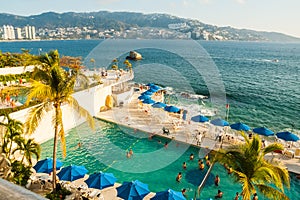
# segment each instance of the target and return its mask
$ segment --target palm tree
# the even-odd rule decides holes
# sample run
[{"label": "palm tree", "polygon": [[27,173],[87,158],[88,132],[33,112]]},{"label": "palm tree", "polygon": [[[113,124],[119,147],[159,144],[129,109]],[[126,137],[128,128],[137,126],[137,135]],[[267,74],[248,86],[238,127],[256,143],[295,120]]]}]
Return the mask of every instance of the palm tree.
[{"label": "palm tree", "polygon": [[42,103],[31,109],[25,123],[25,127],[26,133],[33,133],[36,129],[40,121],[46,112],[54,108],[53,124],[54,128],[53,162],[53,189],[55,192],[56,184],[56,160],[58,137],[61,138],[63,156],[66,157],[66,149],[65,136],[62,118],[61,104],[67,104],[73,108],[81,116],[86,118],[92,128],[94,128],[94,122],[92,116],[84,109],[79,105],[76,99],[72,97],[74,90],[74,85],[80,69],[73,69],[71,74],[67,73],[59,66],[59,55],[57,50],[42,55],[39,57],[40,65],[33,73],[33,79],[31,79],[31,87],[27,99],[27,104],[33,99],[37,99],[42,102]]},{"label": "palm tree", "polygon": [[3,126],[5,131],[2,140],[2,152],[6,154],[7,158],[10,158],[13,144],[14,141],[15,143],[15,139],[20,136],[23,132],[23,125],[20,121],[10,118],[9,114],[5,113],[3,115],[6,122],[0,122],[0,126]]},{"label": "palm tree", "polygon": [[129,71],[132,71],[132,64],[126,59],[123,64],[125,64],[126,68],[128,68]]},{"label": "palm tree", "polygon": [[226,164],[231,167],[233,176],[237,182],[239,182],[242,186],[242,192],[241,194],[244,200],[250,200],[251,196],[258,191],[265,196],[270,199],[289,199],[284,193],[284,186],[289,187],[289,175],[287,169],[279,162],[273,159],[271,160],[267,160],[264,158],[266,154],[271,153],[276,150],[283,150],[283,146],[281,144],[275,143],[269,145],[262,150],[262,143],[258,135],[254,136],[251,140],[243,133],[241,133],[245,140],[245,143],[228,147],[228,149],[221,149],[212,153],[215,162],[218,162],[222,164]]},{"label": "palm tree", "polygon": [[14,149],[12,153],[14,153],[17,151],[19,151],[23,153],[23,156],[21,160],[21,162],[22,164],[25,158],[31,167],[32,165],[32,155],[35,155],[37,160],[39,159],[41,150],[40,146],[38,143],[34,142],[34,139],[26,139],[22,137],[18,137],[15,142],[17,143],[17,147]]},{"label": "palm tree", "polygon": [[112,69],[117,70],[118,68],[118,59],[116,58],[112,60],[112,67],[111,65]]},{"label": "palm tree", "polygon": [[90,61],[92,64],[93,62],[94,71],[96,67],[95,66],[95,61],[96,63],[95,59],[91,58]]}]

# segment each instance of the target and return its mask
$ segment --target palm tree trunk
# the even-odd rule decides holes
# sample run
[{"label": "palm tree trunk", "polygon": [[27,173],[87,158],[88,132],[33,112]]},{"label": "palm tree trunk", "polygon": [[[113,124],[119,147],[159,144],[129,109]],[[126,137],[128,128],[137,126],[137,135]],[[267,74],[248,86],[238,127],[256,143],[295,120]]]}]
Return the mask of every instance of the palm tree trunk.
[{"label": "palm tree trunk", "polygon": [[21,160],[21,163],[23,163],[25,156],[25,152]]},{"label": "palm tree trunk", "polygon": [[7,157],[9,158],[11,155],[11,151],[12,147],[13,139],[11,139],[10,144],[10,146]]},{"label": "palm tree trunk", "polygon": [[[58,136],[58,127],[59,125],[57,120],[55,122],[55,128],[54,126],[55,130],[54,138],[53,153],[53,165],[52,180],[53,188],[53,192],[56,192],[56,159]],[[58,119],[59,111],[58,112],[59,108],[57,107],[59,107],[58,103],[56,103],[54,104],[55,110],[55,119],[57,119]]]}]

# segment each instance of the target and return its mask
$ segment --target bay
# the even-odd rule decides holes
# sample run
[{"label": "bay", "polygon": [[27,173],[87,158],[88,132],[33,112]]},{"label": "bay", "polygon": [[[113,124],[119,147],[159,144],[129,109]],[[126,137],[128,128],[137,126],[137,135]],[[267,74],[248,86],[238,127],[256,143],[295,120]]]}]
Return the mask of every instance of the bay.
[{"label": "bay", "polygon": [[[300,65],[300,44],[286,43],[238,42],[202,41],[199,43],[207,52],[219,71],[225,88],[227,101],[230,105],[229,119],[229,123],[242,122],[247,124],[252,128],[263,126],[267,127],[276,132],[287,129],[299,133],[300,127],[299,112],[300,114],[300,89],[299,85]],[[192,93],[210,95],[205,83],[201,77],[195,75],[194,71],[189,69],[188,64],[181,60],[171,53],[155,49],[141,49],[139,52],[143,55],[144,59],[137,62],[132,62],[135,73],[135,82],[147,82],[151,81],[162,85],[172,87],[178,94],[182,91]],[[3,52],[21,52],[21,48],[28,49],[31,53],[36,54],[47,52],[54,49],[58,49],[61,55],[81,56],[84,60],[97,45],[101,44],[102,40],[74,40],[62,41],[36,41],[14,42],[0,42],[0,50]],[[168,76],[168,71],[164,71],[164,65],[171,69],[182,74],[185,81],[189,83],[190,88],[186,88],[179,80],[174,81],[174,76]],[[154,77],[144,73],[138,73],[138,69],[149,67],[154,66],[159,66],[164,73],[160,72],[154,73]],[[191,49],[188,56],[198,58]],[[88,67],[93,68],[92,64],[86,60],[85,65]],[[125,59],[126,55],[120,55],[120,60]],[[151,40],[147,42],[163,42],[159,40]],[[209,106],[209,101],[204,103]]]}]

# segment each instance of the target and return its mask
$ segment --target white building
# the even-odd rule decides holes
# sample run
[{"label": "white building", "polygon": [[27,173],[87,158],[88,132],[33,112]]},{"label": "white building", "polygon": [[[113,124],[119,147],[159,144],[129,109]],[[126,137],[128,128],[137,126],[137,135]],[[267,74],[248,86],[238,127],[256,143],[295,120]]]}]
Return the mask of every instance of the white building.
[{"label": "white building", "polygon": [[16,39],[23,39],[22,33],[22,29],[17,27],[15,30],[16,32]]},{"label": "white building", "polygon": [[15,36],[14,27],[10,25],[4,25],[3,28],[3,39],[6,40],[11,40],[15,39]]},{"label": "white building", "polygon": [[168,27],[170,29],[176,30],[177,29],[187,28],[187,24],[185,23],[175,23],[173,24],[169,24]]},{"label": "white building", "polygon": [[36,36],[35,28],[34,26],[30,26],[28,25],[24,27],[25,33],[25,39],[31,39],[29,40],[34,39],[32,40],[36,39],[35,34]]}]

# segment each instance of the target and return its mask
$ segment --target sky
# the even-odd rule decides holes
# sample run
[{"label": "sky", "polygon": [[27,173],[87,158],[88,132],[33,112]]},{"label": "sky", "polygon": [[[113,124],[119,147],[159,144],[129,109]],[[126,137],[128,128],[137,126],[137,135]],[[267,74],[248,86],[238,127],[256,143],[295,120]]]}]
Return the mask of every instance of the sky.
[{"label": "sky", "polygon": [[300,26],[299,22],[300,18],[300,0],[4,0],[1,2],[0,13],[6,13],[25,16],[40,14],[51,11],[60,13],[72,11],[74,12],[109,11],[123,11],[149,13],[164,13],[186,18],[197,19],[204,23],[220,26],[230,26],[236,28],[244,28],[262,31],[273,31],[283,33],[300,38]]}]

